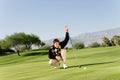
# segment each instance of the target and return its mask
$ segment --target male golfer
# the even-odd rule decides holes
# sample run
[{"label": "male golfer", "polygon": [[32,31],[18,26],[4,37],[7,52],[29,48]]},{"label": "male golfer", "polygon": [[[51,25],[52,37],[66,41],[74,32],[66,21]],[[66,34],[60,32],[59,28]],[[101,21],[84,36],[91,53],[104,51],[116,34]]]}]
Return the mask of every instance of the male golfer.
[{"label": "male golfer", "polygon": [[58,68],[60,65],[60,61],[63,61],[63,67],[64,69],[67,68],[66,61],[66,50],[64,48],[67,44],[69,40],[69,37],[68,28],[66,25],[65,29],[66,33],[65,38],[61,43],[58,39],[54,39],[53,42],[53,44],[49,50],[49,60],[50,58],[49,64],[55,67],[56,68]]}]

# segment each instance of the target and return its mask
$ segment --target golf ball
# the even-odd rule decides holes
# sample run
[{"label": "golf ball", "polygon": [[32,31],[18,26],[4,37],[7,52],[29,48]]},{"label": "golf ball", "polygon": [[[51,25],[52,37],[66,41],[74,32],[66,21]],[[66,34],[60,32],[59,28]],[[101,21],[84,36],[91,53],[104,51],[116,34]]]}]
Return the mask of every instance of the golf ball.
[{"label": "golf ball", "polygon": [[85,70],[86,70],[86,67],[82,68]]}]

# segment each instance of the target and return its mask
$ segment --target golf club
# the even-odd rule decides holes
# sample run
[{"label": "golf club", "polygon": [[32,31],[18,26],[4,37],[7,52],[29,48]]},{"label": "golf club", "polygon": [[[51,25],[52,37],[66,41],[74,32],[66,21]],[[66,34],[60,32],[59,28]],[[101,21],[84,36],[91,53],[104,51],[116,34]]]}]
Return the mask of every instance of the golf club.
[{"label": "golf club", "polygon": [[[76,58],[76,63],[78,63],[78,57],[76,53],[73,52],[75,52],[74,49],[72,39],[69,35],[71,45],[72,47],[72,51],[74,54]],[[81,65],[76,65],[80,68],[81,68]]]}]

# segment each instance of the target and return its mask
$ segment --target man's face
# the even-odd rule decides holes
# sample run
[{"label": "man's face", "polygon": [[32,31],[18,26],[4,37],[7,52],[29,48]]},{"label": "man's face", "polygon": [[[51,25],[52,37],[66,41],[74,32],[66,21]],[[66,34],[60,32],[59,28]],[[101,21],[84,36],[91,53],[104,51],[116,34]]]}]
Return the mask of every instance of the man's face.
[{"label": "man's face", "polygon": [[56,48],[59,48],[59,42],[55,42],[54,45]]}]

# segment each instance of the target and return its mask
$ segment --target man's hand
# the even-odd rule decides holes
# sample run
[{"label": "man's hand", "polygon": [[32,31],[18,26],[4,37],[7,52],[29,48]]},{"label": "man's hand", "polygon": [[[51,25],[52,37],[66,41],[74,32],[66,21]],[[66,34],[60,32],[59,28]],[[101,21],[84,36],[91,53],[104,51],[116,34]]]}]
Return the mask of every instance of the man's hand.
[{"label": "man's hand", "polygon": [[65,31],[68,32],[68,26],[65,26]]},{"label": "man's hand", "polygon": [[56,58],[59,62],[60,61],[62,60],[61,56],[56,56]]}]

